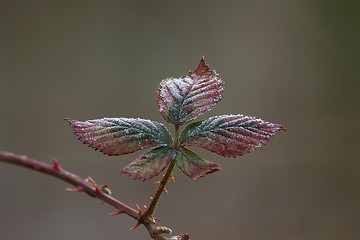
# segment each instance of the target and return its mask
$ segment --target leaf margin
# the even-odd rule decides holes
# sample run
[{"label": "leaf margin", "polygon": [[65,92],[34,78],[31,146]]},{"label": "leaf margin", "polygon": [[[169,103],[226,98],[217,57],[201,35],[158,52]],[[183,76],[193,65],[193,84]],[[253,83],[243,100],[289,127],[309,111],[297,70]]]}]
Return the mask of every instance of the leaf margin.
[{"label": "leaf margin", "polygon": [[[211,162],[202,158],[198,155],[192,151],[184,147],[177,149],[177,151],[174,160],[176,160],[176,164],[183,173],[194,180],[198,180],[199,178],[203,177],[208,174],[223,170],[219,167],[221,166],[216,163]],[[191,166],[192,165],[189,170],[185,165],[185,163],[186,163]],[[206,164],[206,166],[200,166],[200,164]],[[182,160],[181,156],[183,156]]]},{"label": "leaf margin", "polygon": [[[122,117],[116,118],[111,118],[106,117],[99,119],[94,119],[83,121],[67,118],[63,119],[70,124],[72,128],[74,133],[82,143],[88,146],[109,156],[118,156],[128,154],[144,149],[151,147],[156,147],[168,145],[172,145],[173,139],[169,131],[164,124],[150,120],[146,119],[138,118],[126,118]],[[116,152],[114,153],[106,149],[106,145],[104,150],[100,143],[106,143],[106,136],[110,139],[107,140],[114,140],[114,142],[117,138],[120,142],[121,137],[129,138],[130,135],[124,134],[118,138],[115,137],[111,138],[111,134],[113,133],[113,136],[117,133],[121,134],[121,131],[107,132],[106,131],[113,131],[112,127],[117,127],[121,128],[121,125],[111,125],[111,121],[116,121],[114,120],[134,121],[138,121],[141,126],[141,122],[145,122],[156,127],[154,129],[158,130],[159,138],[154,137],[154,139],[136,139],[133,141],[139,141],[143,140],[143,143],[135,144],[133,149],[126,150],[120,153]],[[129,143],[124,142],[117,144],[117,148],[125,147]],[[101,138],[105,139],[105,141],[96,141],[90,137],[97,138]],[[99,131],[104,131],[104,135],[96,135],[96,132],[101,132]],[[94,128],[91,130],[86,130],[88,129]],[[91,136],[92,133],[95,136]]]},{"label": "leaf margin", "polygon": [[[227,114],[210,117],[210,118],[191,123],[181,132],[179,139],[181,147],[192,146],[200,147],[225,157],[234,157],[241,156],[255,149],[263,146],[274,136],[276,132],[283,130],[286,131],[284,127],[279,124],[271,123],[259,118],[253,116],[249,116],[241,114]],[[243,145],[243,149],[237,149],[232,151],[226,141],[222,142],[215,142],[212,147],[211,144],[203,144],[204,140],[210,142],[211,139],[206,136],[202,136],[201,132],[196,133],[194,129],[201,127],[201,125],[208,121],[220,119],[227,117],[234,117],[247,118],[251,121],[257,122],[272,127],[268,129],[268,133],[266,130],[258,129],[258,131],[262,131],[262,133],[247,132],[248,134],[253,133],[255,136],[256,134],[263,135],[258,139],[252,140],[253,144],[247,144],[250,146],[244,147],[245,143]],[[244,139],[249,138],[252,136],[247,136],[243,135]],[[220,151],[221,147],[225,149]],[[189,134],[193,130],[193,134]],[[250,138],[246,140],[251,141]],[[237,138],[239,139],[239,135]],[[219,145],[223,145],[222,147]],[[215,148],[218,147],[218,149]]]},{"label": "leaf margin", "polygon": [[[174,150],[168,146],[162,146],[153,149],[143,154],[137,158],[129,164],[122,168],[121,173],[127,174],[127,175],[134,178],[134,180],[143,180],[141,181],[149,180],[159,175],[164,169],[168,167],[168,166],[175,156]],[[154,166],[157,169],[152,169],[152,173],[146,173],[143,166],[139,166],[139,163],[143,163]],[[160,167],[157,163],[162,162],[162,164]],[[130,168],[141,168],[137,170]]]},{"label": "leaf margin", "polygon": [[[167,78],[162,80],[159,85],[157,91],[157,103],[160,113],[167,122],[177,125],[183,125],[195,119],[213,109],[223,97],[224,89],[224,82],[214,70],[212,70],[206,62],[204,57],[202,57],[199,62],[198,67],[186,75],[178,78]],[[193,109],[187,112],[183,113],[185,108],[184,104],[190,97],[189,96],[197,90],[197,89],[192,92],[192,88],[198,84],[206,74],[211,76],[207,78],[207,83],[213,80],[214,82],[210,84],[204,84],[205,86],[210,88],[206,90],[213,90],[214,95],[206,98],[199,99],[193,102],[191,102]],[[171,92],[170,87],[173,82],[180,94],[185,90],[184,96],[180,96],[183,99],[178,99],[179,95],[175,97],[174,92]],[[186,90],[185,87],[180,87],[174,83],[178,80],[179,85],[184,85],[184,82],[190,85],[189,89]],[[170,94],[174,101],[172,103],[163,91],[166,87],[168,91],[168,97]],[[196,102],[197,101],[198,105],[200,101],[209,102],[201,106],[196,106]],[[194,82],[187,83],[186,79],[193,81]],[[205,90],[198,92],[201,94],[205,93]],[[191,115],[194,111],[195,115]]]}]

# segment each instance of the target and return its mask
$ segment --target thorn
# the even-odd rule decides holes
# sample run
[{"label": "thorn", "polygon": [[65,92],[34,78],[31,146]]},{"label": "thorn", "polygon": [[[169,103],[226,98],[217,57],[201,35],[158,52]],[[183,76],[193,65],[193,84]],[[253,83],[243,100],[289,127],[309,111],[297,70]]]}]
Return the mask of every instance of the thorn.
[{"label": "thorn", "polygon": [[73,192],[83,192],[86,190],[81,186],[79,186],[75,188],[66,188],[66,191]]},{"label": "thorn", "polygon": [[149,196],[151,197],[149,197],[152,202],[153,198],[154,197]]},{"label": "thorn", "polygon": [[110,216],[115,216],[126,212],[122,211],[124,210],[118,210],[118,211],[111,213]]},{"label": "thorn", "polygon": [[156,180],[155,184],[162,184],[164,182],[161,180],[157,181]]},{"label": "thorn", "polygon": [[169,178],[173,180],[174,184],[176,181],[173,175],[171,174]]},{"label": "thorn", "polygon": [[137,210],[138,210],[138,214],[141,216],[142,215],[142,211],[138,204],[136,204]]},{"label": "thorn", "polygon": [[156,224],[156,222],[154,218],[153,217],[149,217],[148,220],[150,222],[154,224]]},{"label": "thorn", "polygon": [[157,221],[160,221],[160,219],[153,216],[149,216],[151,217],[148,217],[148,221],[149,221],[154,224],[157,224]]},{"label": "thorn", "polygon": [[145,205],[142,206],[146,209],[147,209],[147,206]]},{"label": "thorn", "polygon": [[53,161],[53,169],[57,171],[60,171],[61,169],[61,168],[56,158],[54,158]]},{"label": "thorn", "polygon": [[130,227],[130,231],[135,229],[136,228],[140,225],[141,225],[141,223],[139,220],[131,229]]},{"label": "thorn", "polygon": [[89,177],[85,180],[91,183],[95,189],[96,193],[99,194],[102,192],[94,180],[90,177]]},{"label": "thorn", "polygon": [[163,190],[163,192],[168,193],[168,191],[165,187]]}]

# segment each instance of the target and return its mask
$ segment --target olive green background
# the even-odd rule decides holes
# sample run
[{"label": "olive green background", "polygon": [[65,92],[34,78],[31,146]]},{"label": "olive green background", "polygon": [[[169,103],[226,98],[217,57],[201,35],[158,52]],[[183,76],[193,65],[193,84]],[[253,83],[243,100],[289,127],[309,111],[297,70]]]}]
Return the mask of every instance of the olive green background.
[{"label": "olive green background", "polygon": [[[174,174],[178,182],[168,184],[169,193],[162,197],[155,215],[176,233],[190,232],[192,239],[290,240],[356,240],[360,238],[360,165],[359,161],[360,107],[360,1],[272,0],[222,1],[155,1],[0,1],[0,149],[27,155],[49,163],[55,156],[63,167],[83,177],[91,176],[100,184],[109,183],[115,197],[132,206],[147,204],[156,187],[154,181],[140,182],[119,173],[122,168],[142,152],[118,157],[108,157],[89,148],[79,142],[63,118],[68,117],[81,120],[105,117],[140,117],[164,122],[157,109],[155,97],[158,84],[163,78],[182,76],[195,67],[202,55],[225,81],[226,92],[222,101],[202,118],[227,113],[240,113],[256,116],[285,126],[288,131],[279,133],[262,149],[236,159],[227,159],[202,150],[192,149],[209,160],[219,163],[224,170],[194,182],[176,169]],[[0,240],[124,239],[150,239],[142,226],[135,231],[128,231],[136,222],[127,216],[108,217],[114,209],[84,194],[69,193],[64,190],[69,185],[51,177],[0,162]]]}]

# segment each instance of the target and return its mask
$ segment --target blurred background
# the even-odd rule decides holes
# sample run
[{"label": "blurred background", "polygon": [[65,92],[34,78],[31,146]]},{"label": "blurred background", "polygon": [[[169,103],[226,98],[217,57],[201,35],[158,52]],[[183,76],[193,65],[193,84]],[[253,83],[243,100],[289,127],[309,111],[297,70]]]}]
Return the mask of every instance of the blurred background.
[{"label": "blurred background", "polygon": [[[55,156],[63,167],[83,177],[91,176],[100,184],[109,184],[114,196],[131,206],[147,204],[157,186],[153,181],[141,182],[120,174],[121,168],[137,157],[142,152],[118,157],[109,157],[94,151],[79,142],[63,118],[67,117],[82,120],[106,117],[139,117],[164,122],[157,108],[155,97],[158,84],[163,78],[183,76],[196,67],[200,58],[204,55],[208,63],[226,82],[224,99],[213,110],[202,117],[231,113],[240,113],[259,117],[286,126],[287,132],[279,132],[273,140],[260,150],[236,159],[227,159],[199,149],[192,149],[204,157],[221,165],[224,171],[209,175],[195,182],[176,169],[174,174],[178,182],[168,184],[169,194],[163,196],[155,215],[176,234],[189,232],[193,240],[208,239],[274,240],[360,240],[360,183],[359,142],[360,126],[360,1],[279,0],[215,1],[13,1],[0,0],[0,149],[27,155],[38,160],[50,163]],[[129,231],[136,221],[126,216],[108,217],[114,209],[86,195],[64,192],[69,185],[54,178],[8,164],[0,163],[0,240],[125,239],[150,239],[143,227]]]}]

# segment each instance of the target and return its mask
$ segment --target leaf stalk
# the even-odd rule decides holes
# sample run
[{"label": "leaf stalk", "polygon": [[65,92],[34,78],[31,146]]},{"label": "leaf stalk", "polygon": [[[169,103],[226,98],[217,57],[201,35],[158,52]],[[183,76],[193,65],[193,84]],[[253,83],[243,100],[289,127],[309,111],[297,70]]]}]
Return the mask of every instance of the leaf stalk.
[{"label": "leaf stalk", "polygon": [[180,130],[180,126],[181,125],[177,124],[175,126],[175,140],[174,138],[173,146],[171,146],[175,149],[178,149],[179,147],[179,140]]},{"label": "leaf stalk", "polygon": [[[146,211],[142,214],[140,221],[142,221],[146,220],[150,217],[151,217],[166,186],[170,177],[172,176],[172,172],[176,163],[176,162],[175,158],[173,158],[165,174],[160,182],[159,181],[160,184],[155,194],[152,199],[150,204]],[[174,149],[178,149],[179,147],[179,141],[180,125],[176,124],[175,127],[175,138],[172,147]]]}]

